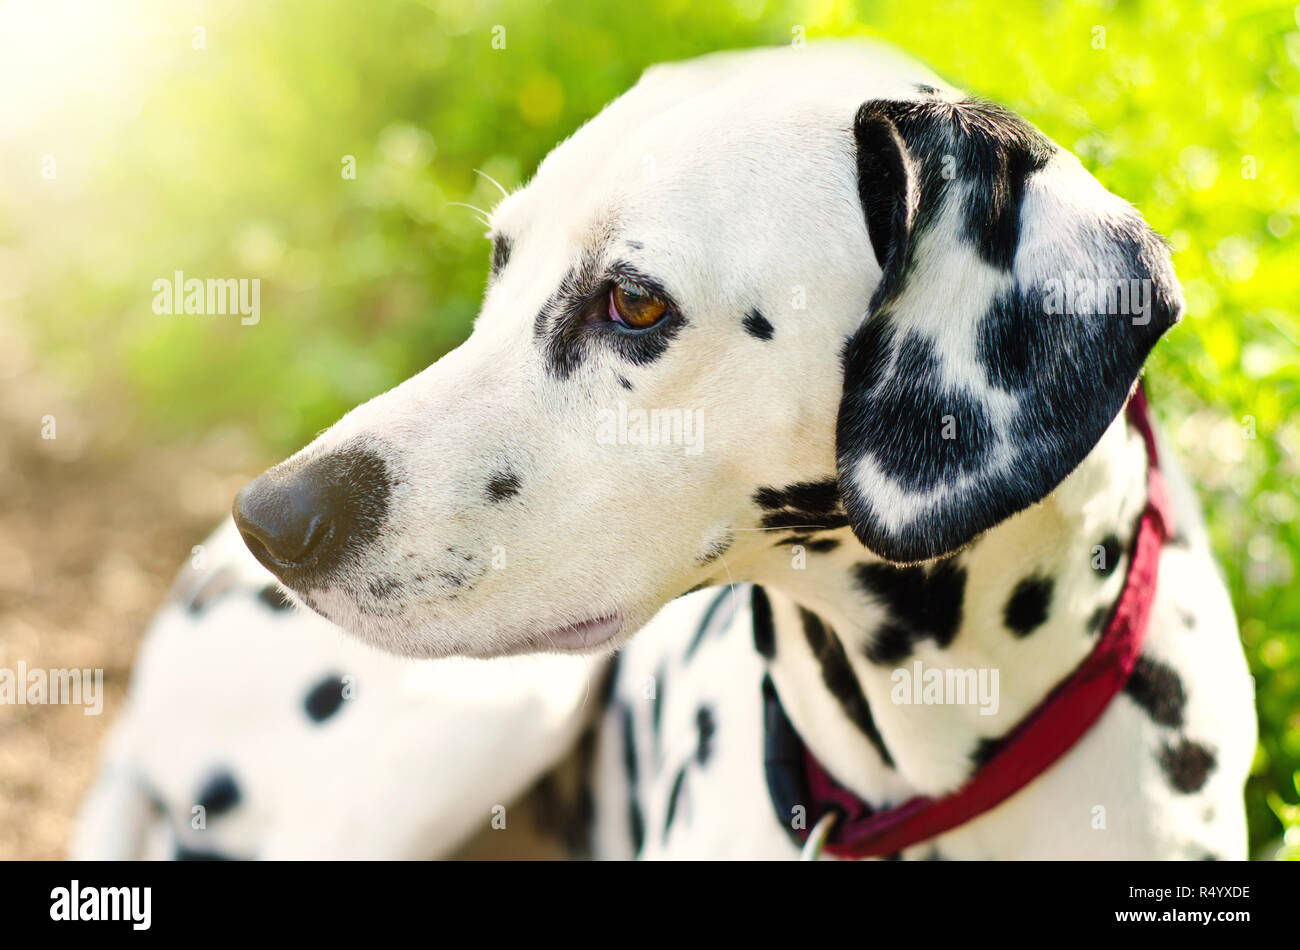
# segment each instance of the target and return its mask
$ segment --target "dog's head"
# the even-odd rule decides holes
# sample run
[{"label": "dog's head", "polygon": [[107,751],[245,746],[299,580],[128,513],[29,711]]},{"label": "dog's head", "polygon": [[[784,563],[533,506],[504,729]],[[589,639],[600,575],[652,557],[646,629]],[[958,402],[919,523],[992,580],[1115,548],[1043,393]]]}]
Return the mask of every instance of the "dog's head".
[{"label": "dog's head", "polygon": [[632,634],[666,601],[697,585],[745,576],[773,540],[759,528],[847,522],[870,554],[897,563],[939,558],[1048,494],[1089,452],[1123,406],[1151,346],[1178,318],[1182,305],[1165,249],[1136,213],[1032,127],[1001,108],[966,99],[884,50],[854,45],[725,55],[656,69],[548,156],[531,183],[503,200],[492,215],[491,279],[473,334],[460,348],[393,390],[356,409],[302,451],[247,486],[235,501],[235,519],[256,556],[309,605],[350,631],[390,650],[424,656],[605,648]]}]

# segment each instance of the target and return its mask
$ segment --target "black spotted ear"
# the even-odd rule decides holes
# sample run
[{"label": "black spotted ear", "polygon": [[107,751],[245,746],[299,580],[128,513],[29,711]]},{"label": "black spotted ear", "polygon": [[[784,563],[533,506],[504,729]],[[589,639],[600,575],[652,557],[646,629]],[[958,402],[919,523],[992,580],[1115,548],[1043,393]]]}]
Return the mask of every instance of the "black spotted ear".
[{"label": "black spotted ear", "polygon": [[950,553],[1006,518],[1042,499],[1085,458],[1123,407],[1152,345],[1181,315],[1183,300],[1164,245],[1131,206],[1108,192],[1072,158],[1015,115],[988,103],[927,98],[921,101],[871,101],[861,107],[855,120],[859,190],[871,243],[883,272],[860,328],[845,342],[843,395],[837,426],[838,481],[852,528],[865,546],[894,563],[923,561]]}]

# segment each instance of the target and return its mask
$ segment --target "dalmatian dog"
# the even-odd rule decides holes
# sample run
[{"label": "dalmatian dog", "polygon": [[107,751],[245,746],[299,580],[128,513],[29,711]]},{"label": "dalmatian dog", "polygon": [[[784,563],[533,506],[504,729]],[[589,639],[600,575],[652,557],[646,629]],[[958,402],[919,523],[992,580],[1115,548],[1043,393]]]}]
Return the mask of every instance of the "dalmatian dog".
[{"label": "dalmatian dog", "polygon": [[[803,814],[813,779],[871,819],[948,801],[1027,754],[1026,731],[1048,715],[1036,742],[1062,748],[952,823],[871,856],[912,859],[1243,858],[1247,852],[1242,790],[1256,741],[1251,681],[1192,490],[1152,429],[1137,382],[1148,353],[1181,316],[1183,300],[1165,247],[1132,206],[1106,191],[1074,158],[1013,113],[966,95],[889,49],[855,42],[721,54],[655,68],[559,147],[491,213],[492,266],[481,313],[467,342],[426,370],[361,407],[238,493],[232,519],[248,549],[230,594],[212,599],[213,576],[166,609],[137,667],[131,705],[82,826],[86,842],[122,808],[121,775],[130,775],[173,830],[170,847],[220,849],[237,855],[450,853],[499,801],[546,794],[568,847],[601,858],[792,858],[843,813]],[[1085,721],[1060,697],[1088,691],[1076,671],[1111,661],[1114,631],[1137,627],[1140,650]],[[207,798],[207,831],[190,833],[192,805]],[[349,674],[359,686],[354,708],[335,696]],[[979,701],[944,690],[955,682],[980,683]],[[239,561],[228,527],[220,551]]]}]

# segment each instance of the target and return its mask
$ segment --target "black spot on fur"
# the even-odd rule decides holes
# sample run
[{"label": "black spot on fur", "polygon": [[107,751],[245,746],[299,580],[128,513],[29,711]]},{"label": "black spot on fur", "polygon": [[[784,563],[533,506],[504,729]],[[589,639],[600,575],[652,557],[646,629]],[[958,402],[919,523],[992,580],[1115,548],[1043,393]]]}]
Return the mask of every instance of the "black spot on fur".
[{"label": "black spot on fur", "polygon": [[[1121,408],[1146,354],[1160,334],[1177,320],[1182,302],[1163,296],[1159,286],[1153,293],[1151,321],[1146,325],[1133,325],[1130,317],[1117,314],[1048,315],[1048,299],[1042,287],[1016,287],[992,301],[976,332],[977,360],[986,367],[992,384],[1020,396],[1022,407],[1010,433],[1027,461],[1039,466],[1057,483],[1067,473],[1076,453],[1086,454]],[[1130,224],[1138,236],[1124,241],[1132,242],[1130,272],[1133,276],[1162,274],[1166,266],[1159,262],[1158,242],[1138,221]],[[1054,454],[1040,433],[1059,432],[1070,452],[1063,454],[1060,440]],[[1027,489],[1022,478],[1009,484],[1016,493]],[[1099,244],[1112,243],[1107,237],[1097,237]],[[1086,360],[1086,374],[1076,364]]]},{"label": "black spot on fur", "polygon": [[915,642],[914,633],[912,629],[902,624],[890,621],[882,624],[873,634],[866,648],[866,654],[871,661],[880,665],[895,665],[910,656]]},{"label": "black spot on fur", "polygon": [[439,570],[437,574],[447,587],[454,590],[461,588],[467,583],[468,578],[463,574],[447,570]]},{"label": "black spot on fur", "polygon": [[1090,616],[1087,625],[1088,632],[1090,636],[1095,636],[1101,633],[1110,615],[1110,609],[1107,607],[1098,607]]},{"label": "black spot on fur", "polygon": [[976,343],[979,362],[987,368],[991,383],[1001,389],[1016,392],[1031,389],[1038,378],[1051,369],[1058,359],[1054,349],[1061,342],[1044,314],[1045,300],[1038,291],[1015,288],[993,299],[986,314],[980,321]]},{"label": "black spot on fur", "polygon": [[682,766],[678,771],[672,784],[667,803],[663,836],[666,842],[675,819],[685,780],[686,776],[686,767]]},{"label": "black spot on fur", "polygon": [[820,515],[812,515],[803,511],[794,510],[774,512],[764,515],[761,523],[764,528],[773,529],[832,530],[849,526],[847,518],[844,514]]},{"label": "black spot on fur", "polygon": [[622,655],[621,653],[616,653],[611,657],[606,673],[597,693],[601,708],[609,708],[617,687]]},{"label": "black spot on fur", "polygon": [[1138,659],[1123,691],[1136,703],[1159,725],[1177,728],[1183,725],[1186,697],[1181,678],[1172,668],[1143,654]]},{"label": "black spot on fur", "polygon": [[1096,560],[1094,551],[1094,557],[1090,562],[1097,573],[1106,578],[1113,574],[1118,565],[1122,552],[1122,547],[1119,538],[1113,534],[1108,534],[1100,543],[1102,559],[1099,565]]},{"label": "black spot on fur", "polygon": [[223,770],[212,775],[204,784],[198,795],[196,803],[204,809],[208,818],[214,818],[226,813],[238,805],[242,798],[240,790],[232,774]]},{"label": "black spot on fur", "polygon": [[295,604],[283,592],[278,585],[272,583],[265,586],[258,592],[258,599],[264,604],[275,611],[284,611],[291,610]]},{"label": "black spot on fur", "polygon": [[836,512],[840,505],[839,486],[834,478],[817,481],[796,483],[781,489],[770,487],[761,487],[754,493],[754,503],[770,512],[788,508],[814,516],[824,516]]},{"label": "black spot on fur", "polygon": [[834,478],[792,484],[784,488],[761,487],[754,492],[754,503],[765,511],[762,521],[763,527],[770,529],[786,529],[795,533],[774,542],[775,546],[807,545],[815,553],[824,553],[838,547],[839,539],[826,539],[812,540],[812,532],[838,529],[848,526],[848,520],[842,509],[838,485]]},{"label": "black spot on fur", "polygon": [[757,339],[767,341],[772,339],[774,332],[773,325],[757,310],[751,310],[743,320],[743,325],[746,331]]},{"label": "black spot on fur", "polygon": [[652,725],[652,739],[655,750],[659,748],[660,743],[663,697],[666,686],[666,671],[661,664],[654,677],[651,717]]},{"label": "black spot on fur", "polygon": [[1033,576],[1024,579],[1018,583],[1004,609],[1004,623],[1017,637],[1026,637],[1045,622],[1048,616],[1055,582],[1050,578]]},{"label": "black spot on fur", "polygon": [[512,250],[512,242],[507,236],[498,234],[494,237],[490,265],[490,275],[495,278],[508,264]]},{"label": "black spot on fur", "polygon": [[344,692],[345,688],[344,680],[340,676],[332,674],[319,681],[308,693],[304,701],[304,708],[308,717],[315,723],[321,723],[338,712],[345,700]]},{"label": "black spot on fur", "polygon": [[521,486],[520,480],[516,474],[510,471],[495,473],[488,482],[486,490],[488,497],[494,502],[501,502],[509,499],[519,493]]},{"label": "black spot on fur", "polygon": [[593,845],[595,817],[596,812],[593,785],[593,776],[597,746],[597,732],[594,724],[584,731],[578,743],[577,768],[577,786],[575,798],[574,832],[570,837],[570,852],[579,857],[590,857]]},{"label": "black spot on fur", "polygon": [[1175,745],[1166,744],[1161,751],[1159,759],[1161,767],[1169,783],[1176,791],[1186,794],[1194,793],[1203,786],[1209,774],[1217,765],[1215,753],[1205,745],[1183,738]]},{"label": "black spot on fur", "polygon": [[895,342],[896,330],[885,313],[870,321],[877,329],[850,342],[844,354],[845,374],[848,379],[870,379],[880,352],[895,352],[890,384],[863,396],[853,410],[852,424],[839,434],[838,444],[873,445],[872,456],[882,472],[911,492],[926,492],[982,469],[995,442],[992,425],[982,403],[963,391],[945,389],[939,361],[932,344],[918,333],[904,333]]},{"label": "black spot on fur", "polygon": [[629,380],[624,376],[618,373],[617,378],[619,383],[625,390],[632,391],[634,387],[630,380]]},{"label": "black spot on fur", "polygon": [[764,590],[755,584],[751,589],[751,610],[755,648],[760,655],[769,660],[776,656],[775,632],[770,602]]},{"label": "black spot on fur", "polygon": [[977,771],[983,768],[996,756],[1003,746],[1004,740],[1000,738],[982,738],[977,742],[975,747],[970,754],[973,770]]},{"label": "black spot on fur", "polygon": [[[965,193],[964,235],[988,265],[1009,270],[1019,239],[1021,205],[1027,176],[1045,166],[1057,147],[1023,119],[997,105],[969,99],[958,103],[873,100],[861,106],[854,126],[859,145],[859,185],[861,193],[877,186],[882,155],[896,152],[886,137],[899,136],[918,167],[920,199],[912,232],[922,233],[938,216],[951,193]],[[863,151],[871,155],[864,169]]]},{"label": "black spot on fur", "polygon": [[863,590],[875,597],[888,612],[887,618],[868,640],[866,655],[876,664],[893,665],[910,655],[914,644],[929,638],[944,649],[950,645],[961,623],[967,571],[952,558],[929,566],[898,567],[884,563],[863,563],[855,567],[856,580]]},{"label": "black spot on fur", "polygon": [[716,731],[716,721],[711,708],[705,704],[698,708],[696,715],[696,722],[698,738],[695,757],[697,762],[701,767],[707,764],[712,754],[712,741]]},{"label": "black spot on fur", "polygon": [[565,274],[556,290],[538,312],[534,324],[534,337],[543,344],[548,372],[560,379],[567,379],[583,362],[589,345],[588,327],[603,318],[602,309],[605,302],[604,287],[595,268],[595,261],[590,256]]},{"label": "black spot on fur", "polygon": [[634,856],[639,854],[643,847],[645,830],[643,816],[639,802],[637,785],[638,781],[638,768],[634,718],[630,708],[624,707],[622,714],[622,734],[624,767],[629,789],[628,812],[629,832],[632,843]]},{"label": "black spot on fur", "polygon": [[882,279],[872,299],[872,307],[892,296],[903,276],[909,243],[908,167],[904,155],[906,144],[902,142],[896,128],[886,119],[868,114],[865,105],[856,118],[855,126],[858,190],[874,255],[882,270]]},{"label": "black spot on fur", "polygon": [[373,578],[368,582],[367,589],[372,597],[380,600],[387,599],[402,590],[403,584],[400,578],[395,575],[384,575]]},{"label": "black spot on fur", "polygon": [[795,534],[780,539],[775,542],[773,546],[784,546],[791,547],[801,545],[805,545],[812,539],[812,535],[802,534]]},{"label": "black spot on fur", "polygon": [[917,165],[919,200],[910,234],[921,235],[934,223],[951,195],[965,194],[964,236],[989,265],[1009,270],[1018,244],[1020,209],[1027,174],[1044,167],[1056,147],[1029,124],[996,105],[969,100],[958,103],[875,100],[864,104],[857,114],[854,131],[857,144],[859,193],[875,251],[885,273],[871,309],[891,298],[913,263],[907,223],[907,172],[901,154],[905,149]]},{"label": "black spot on fur", "polygon": [[876,725],[868,702],[838,638],[814,613],[799,608],[806,640],[820,667],[824,684],[835,698],[846,715],[865,736],[876,751],[885,765],[892,767],[893,761]]},{"label": "black spot on fur", "polygon": [[696,632],[685,653],[684,660],[690,660],[713,627],[715,617],[721,608],[726,607],[725,617],[720,626],[722,630],[728,629],[734,616],[735,599],[736,595],[732,587],[728,586],[720,590],[710,604],[703,615]]},{"label": "black spot on fur", "polygon": [[784,546],[788,547],[801,546],[814,553],[828,553],[840,547],[840,540],[834,537],[814,539],[812,535],[806,534],[797,534],[780,539],[773,546]]}]

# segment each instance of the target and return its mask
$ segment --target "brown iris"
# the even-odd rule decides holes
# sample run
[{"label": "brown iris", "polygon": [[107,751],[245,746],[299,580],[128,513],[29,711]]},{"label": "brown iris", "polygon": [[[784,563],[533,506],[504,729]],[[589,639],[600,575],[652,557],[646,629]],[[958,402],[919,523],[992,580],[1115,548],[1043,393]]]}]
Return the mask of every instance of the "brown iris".
[{"label": "brown iris", "polygon": [[667,303],[658,297],[616,284],[611,290],[609,300],[610,318],[621,325],[634,330],[648,329],[663,319],[668,309]]}]

